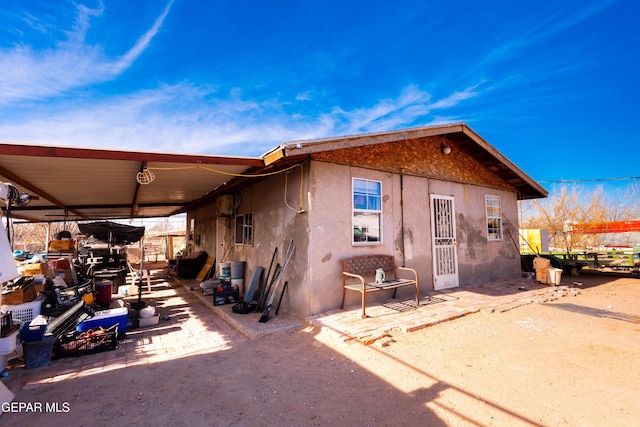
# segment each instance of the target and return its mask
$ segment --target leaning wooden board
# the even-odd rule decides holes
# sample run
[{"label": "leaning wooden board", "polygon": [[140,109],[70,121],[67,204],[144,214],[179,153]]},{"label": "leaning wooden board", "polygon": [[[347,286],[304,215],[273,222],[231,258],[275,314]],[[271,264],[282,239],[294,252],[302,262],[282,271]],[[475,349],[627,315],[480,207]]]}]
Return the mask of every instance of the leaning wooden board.
[{"label": "leaning wooden board", "polygon": [[215,262],[215,257],[208,256],[207,260],[196,278],[196,280],[200,281],[200,282],[207,278],[212,267],[214,266]]}]

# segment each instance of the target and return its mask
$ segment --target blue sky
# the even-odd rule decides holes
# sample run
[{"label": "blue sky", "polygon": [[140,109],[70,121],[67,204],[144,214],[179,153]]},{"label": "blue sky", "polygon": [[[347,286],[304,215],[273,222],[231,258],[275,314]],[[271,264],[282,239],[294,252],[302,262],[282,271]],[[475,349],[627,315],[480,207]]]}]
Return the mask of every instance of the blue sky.
[{"label": "blue sky", "polygon": [[[640,3],[634,0],[576,1],[332,1],[108,1],[1,1],[0,17],[0,140],[69,146],[256,156],[286,141],[381,131],[463,121],[544,187],[552,188],[558,180],[640,177],[637,131],[640,93]],[[597,182],[620,187],[639,181],[625,179]]]}]

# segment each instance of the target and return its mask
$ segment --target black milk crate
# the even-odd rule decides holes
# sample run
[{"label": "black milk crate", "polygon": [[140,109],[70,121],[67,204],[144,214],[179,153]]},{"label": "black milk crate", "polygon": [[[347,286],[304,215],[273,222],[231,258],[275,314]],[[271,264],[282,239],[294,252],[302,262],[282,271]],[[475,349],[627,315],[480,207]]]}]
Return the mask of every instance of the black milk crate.
[{"label": "black milk crate", "polygon": [[80,356],[114,350],[117,346],[118,325],[114,325],[113,327],[106,329],[88,331],[69,336],[64,336],[56,341],[55,346],[54,354],[56,358],[72,356]]},{"label": "black milk crate", "polygon": [[214,287],[213,298],[213,302],[214,306],[228,304],[234,304],[240,302],[239,291],[239,286],[233,286],[227,281],[221,281],[220,285],[216,290]]}]

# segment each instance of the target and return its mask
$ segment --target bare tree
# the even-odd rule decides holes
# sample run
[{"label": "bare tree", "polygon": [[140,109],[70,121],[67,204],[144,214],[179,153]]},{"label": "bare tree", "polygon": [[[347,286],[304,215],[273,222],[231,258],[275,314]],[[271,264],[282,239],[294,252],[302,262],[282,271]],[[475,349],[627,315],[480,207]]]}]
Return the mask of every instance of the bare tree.
[{"label": "bare tree", "polygon": [[48,246],[48,240],[54,239],[55,235],[62,231],[69,231],[73,238],[80,233],[76,222],[31,223],[27,222],[14,222],[12,229],[12,237],[13,249],[18,250],[26,250],[30,252],[45,252]]},{"label": "bare tree", "polygon": [[620,221],[636,219],[639,212],[637,198],[633,204],[606,194],[600,185],[588,195],[581,186],[574,185],[569,188],[564,184],[558,193],[552,194],[546,199],[520,202],[522,215],[520,222],[522,228],[545,229],[549,232],[549,245],[557,250],[569,252],[576,249],[588,247],[596,247],[602,244],[603,236],[599,234],[572,234],[572,224],[595,222]]}]

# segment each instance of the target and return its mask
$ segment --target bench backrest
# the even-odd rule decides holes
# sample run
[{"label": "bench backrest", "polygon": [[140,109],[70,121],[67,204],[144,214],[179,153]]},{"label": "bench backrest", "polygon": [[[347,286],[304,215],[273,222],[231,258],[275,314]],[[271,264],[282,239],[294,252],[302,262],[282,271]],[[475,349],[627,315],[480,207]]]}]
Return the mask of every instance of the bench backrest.
[{"label": "bench backrest", "polygon": [[370,276],[375,275],[377,269],[381,268],[388,274],[395,274],[395,264],[394,257],[389,255],[364,255],[345,259],[341,261],[342,271],[350,273],[357,274],[364,276]]}]

